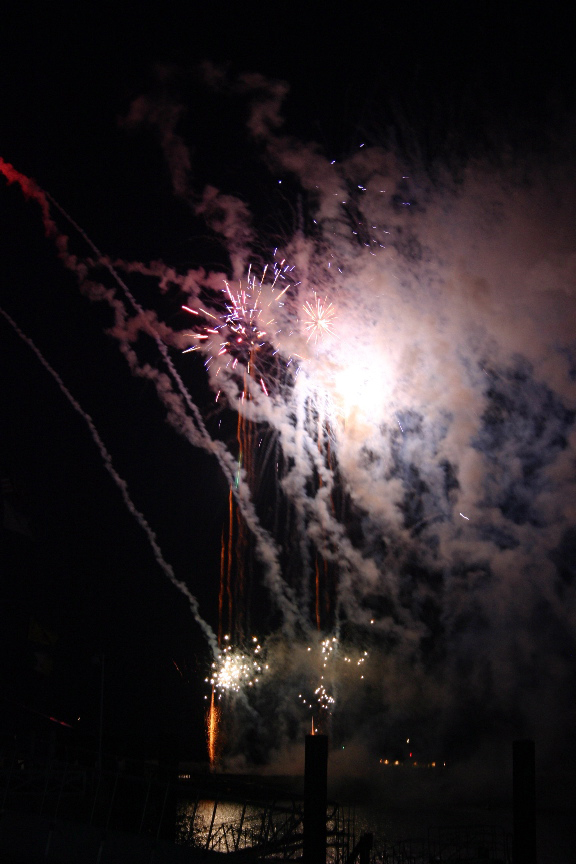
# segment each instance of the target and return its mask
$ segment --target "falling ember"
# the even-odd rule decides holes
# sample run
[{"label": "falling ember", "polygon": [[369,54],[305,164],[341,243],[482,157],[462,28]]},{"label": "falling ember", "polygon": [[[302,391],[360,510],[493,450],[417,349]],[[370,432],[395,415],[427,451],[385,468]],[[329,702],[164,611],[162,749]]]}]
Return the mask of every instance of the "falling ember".
[{"label": "falling ember", "polygon": [[306,709],[316,713],[318,724],[323,723],[328,716],[333,714],[337,702],[335,694],[337,686],[345,680],[350,687],[353,678],[357,681],[363,680],[364,676],[351,671],[353,667],[362,667],[368,657],[368,651],[363,651],[359,654],[351,645],[344,652],[338,638],[336,636],[323,638],[315,647],[307,646],[307,653],[313,654],[310,660],[309,664],[317,676],[315,685],[310,681],[310,690],[305,689],[298,694],[298,699]]}]

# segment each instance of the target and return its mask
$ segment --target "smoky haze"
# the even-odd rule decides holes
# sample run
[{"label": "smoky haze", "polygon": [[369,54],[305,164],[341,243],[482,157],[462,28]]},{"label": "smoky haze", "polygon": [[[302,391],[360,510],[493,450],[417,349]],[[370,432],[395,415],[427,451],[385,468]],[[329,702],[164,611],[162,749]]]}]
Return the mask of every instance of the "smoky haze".
[{"label": "smoky haze", "polygon": [[[342,160],[330,160],[319,147],[283,133],[282,106],[288,87],[250,74],[231,84],[211,67],[206,76],[216,90],[227,86],[252,101],[248,127],[272,172],[296,182],[304,194],[307,228],[283,239],[282,255],[296,267],[299,299],[317,295],[335,306],[332,332],[313,346],[296,329],[283,328],[273,343],[284,357],[305,357],[293,387],[270,397],[256,391],[248,408],[240,404],[237,385],[216,362],[208,372],[214,390],[224,389],[231,405],[274,428],[288,467],[277,481],[300,517],[307,539],[337,571],[338,631],[371,652],[362,686],[335,680],[337,703],[331,723],[337,738],[352,735],[376,750],[401,740],[404,727],[417,728],[422,751],[468,754],[493,737],[534,736],[546,748],[564,740],[574,720],[571,690],[574,635],[574,422],[576,403],[574,355],[575,286],[574,191],[569,163],[559,154],[540,158],[471,158],[455,172],[436,164],[432,173],[383,146],[363,145]],[[163,125],[161,138],[177,194],[187,196],[227,242],[234,277],[241,279],[253,254],[251,222],[245,205],[212,188],[193,198],[191,176],[183,183],[183,168],[191,164],[173,125]],[[325,417],[331,430],[334,463],[318,460],[315,424],[304,419],[308,411]],[[296,704],[281,660],[271,665],[281,712],[290,718]],[[132,121],[158,122],[159,111],[140,99],[129,113]],[[347,498],[349,511],[340,519],[330,499],[337,486]],[[300,662],[292,655],[294,677],[310,675],[305,649]],[[323,481],[310,491],[315,471]],[[287,539],[270,537],[271,548]],[[282,651],[273,639],[269,652]]]},{"label": "smoky haze", "polygon": [[[220,237],[229,259],[229,268],[176,269],[167,262],[104,262],[116,280],[113,290],[100,284],[102,263],[59,252],[91,300],[108,303],[114,312],[113,334],[133,373],[152,382],[175,430],[218,460],[250,532],[269,607],[268,631],[260,634],[269,668],[257,685],[222,697],[228,766],[266,763],[282,771],[311,716],[319,716],[339,748],[338,769],[345,773],[358,752],[366,769],[387,752],[404,755],[407,737],[422,758],[479,759],[491,743],[528,735],[556,759],[576,721],[573,697],[575,617],[575,459],[576,431],[574,184],[564,159],[471,158],[456,171],[436,165],[433,172],[372,140],[335,161],[318,146],[284,133],[282,111],[288,87],[253,74],[230,81],[215,67],[204,68],[205,85],[249,104],[247,128],[265,170],[297,188],[303,216],[269,257],[290,263],[290,292],[265,343],[294,368],[275,388],[263,373],[245,400],[236,370],[206,342],[207,381],[228,409],[256,423],[276,449],[278,471],[264,470],[270,489],[256,494],[258,463],[237,469],[237,453],[220,439],[214,423],[204,423],[177,377],[161,372],[141,343],[151,336],[175,350],[193,345],[191,329],[170,326],[154,311],[134,304],[120,283],[135,273],[158,286],[158,297],[175,286],[190,309],[218,314],[217,296],[225,279],[236,285],[262,251],[248,201],[212,185],[197,188],[194,164],[181,124],[184,111],[161,91],[134,101],[122,125],[133,130],[156,129],[175,193]],[[317,297],[335,309],[329,332],[316,342],[306,339],[301,306]],[[311,615],[315,555],[326,563],[330,611],[318,632]],[[284,521],[269,514],[274,505],[290,516]],[[327,660],[322,640],[337,640]],[[335,703],[318,705],[323,687]]]}]

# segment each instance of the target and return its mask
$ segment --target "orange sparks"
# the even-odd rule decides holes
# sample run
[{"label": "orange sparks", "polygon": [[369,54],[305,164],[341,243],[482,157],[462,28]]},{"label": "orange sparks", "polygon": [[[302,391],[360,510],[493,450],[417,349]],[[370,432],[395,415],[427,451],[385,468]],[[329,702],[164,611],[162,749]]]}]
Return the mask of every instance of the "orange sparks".
[{"label": "orange sparks", "polygon": [[206,726],[208,751],[210,770],[214,770],[217,761],[219,746],[218,736],[220,716],[220,711],[215,701],[214,687],[212,689],[210,707],[207,714],[206,721]]}]

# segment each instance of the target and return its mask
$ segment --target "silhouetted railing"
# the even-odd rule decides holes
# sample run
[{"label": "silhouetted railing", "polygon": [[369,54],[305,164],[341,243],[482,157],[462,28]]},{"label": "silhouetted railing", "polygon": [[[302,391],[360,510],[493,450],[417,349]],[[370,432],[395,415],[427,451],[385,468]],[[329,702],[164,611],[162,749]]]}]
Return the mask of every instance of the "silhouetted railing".
[{"label": "silhouetted railing", "polygon": [[512,864],[511,837],[499,826],[476,826],[442,826],[428,828],[428,838],[404,839],[390,845],[387,849],[372,853],[371,860],[375,864],[482,864],[487,861],[496,864]]},{"label": "silhouetted railing", "polygon": [[[256,796],[256,786],[250,791],[230,788],[229,778],[213,776],[190,778],[185,785],[171,779],[157,767],[141,766],[138,774],[126,770],[104,771],[54,763],[43,768],[16,764],[0,769],[0,840],[6,837],[15,813],[19,815],[23,837],[28,824],[37,826],[39,860],[50,861],[63,846],[65,832],[81,834],[97,845],[102,861],[107,860],[102,851],[107,843],[112,845],[114,832],[147,842],[142,846],[144,858],[163,840],[175,840],[183,853],[188,850],[192,860],[222,853],[262,860],[302,860],[304,841],[304,800],[301,796],[262,789],[262,797]],[[511,839],[501,828],[495,826],[431,827],[425,839],[396,841],[384,849],[372,848],[371,834],[356,838],[354,813],[329,802],[326,815],[327,861],[331,864],[467,864],[488,861],[498,864],[511,864]]]}]

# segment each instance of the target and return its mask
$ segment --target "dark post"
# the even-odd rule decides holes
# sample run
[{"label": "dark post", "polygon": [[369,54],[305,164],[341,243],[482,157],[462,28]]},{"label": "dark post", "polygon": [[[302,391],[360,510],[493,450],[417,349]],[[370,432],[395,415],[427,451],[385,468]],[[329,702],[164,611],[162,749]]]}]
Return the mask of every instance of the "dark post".
[{"label": "dark post", "polygon": [[326,735],[305,735],[305,774],[304,797],[304,840],[303,856],[304,864],[326,864],[327,833],[326,826],[328,739]]},{"label": "dark post", "polygon": [[533,740],[518,740],[513,742],[513,806],[514,858],[515,864],[536,864],[537,859],[536,848],[536,806],[535,783],[535,745]]},{"label": "dark post", "polygon": [[359,848],[360,846],[359,855],[359,864],[370,864],[370,856],[373,845],[373,833],[365,833],[360,839]]}]

